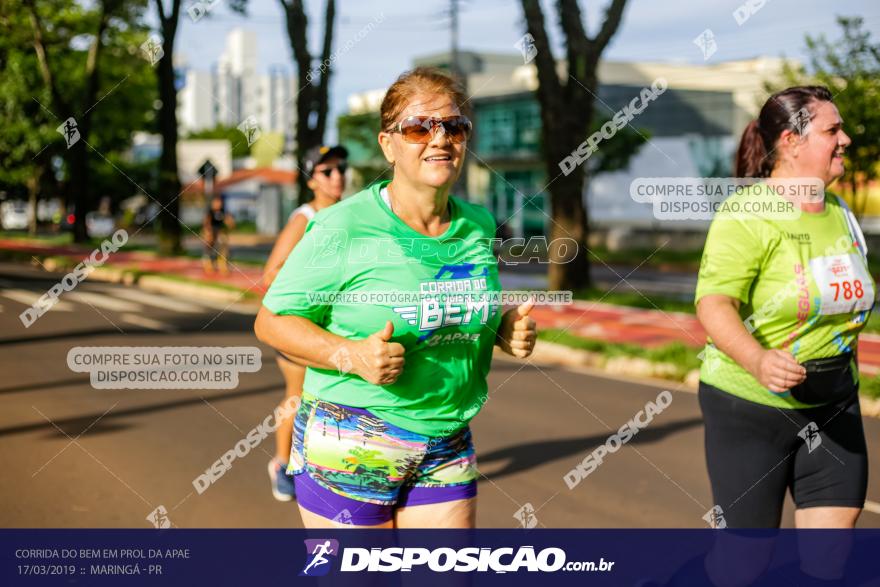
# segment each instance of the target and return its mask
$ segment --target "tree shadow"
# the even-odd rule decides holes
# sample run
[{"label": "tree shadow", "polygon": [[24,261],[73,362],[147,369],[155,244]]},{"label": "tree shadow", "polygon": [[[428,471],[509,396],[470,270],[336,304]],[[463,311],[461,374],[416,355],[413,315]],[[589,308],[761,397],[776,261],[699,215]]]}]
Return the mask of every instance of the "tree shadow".
[{"label": "tree shadow", "polygon": [[[611,432],[583,437],[576,437],[535,442],[527,442],[495,450],[478,456],[477,466],[481,468],[488,463],[507,460],[507,464],[500,470],[486,475],[492,480],[521,472],[567,457],[576,455],[584,457],[596,447],[605,443]],[[627,444],[643,444],[656,442],[670,435],[701,425],[703,418],[696,417],[642,429]]]}]

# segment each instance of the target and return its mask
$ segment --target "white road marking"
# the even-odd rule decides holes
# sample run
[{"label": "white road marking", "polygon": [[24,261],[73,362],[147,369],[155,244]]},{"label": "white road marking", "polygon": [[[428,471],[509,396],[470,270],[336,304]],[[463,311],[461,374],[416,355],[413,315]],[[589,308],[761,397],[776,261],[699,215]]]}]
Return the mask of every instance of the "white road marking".
[{"label": "white road marking", "polygon": [[113,290],[113,294],[137,302],[179,312],[192,313],[206,312],[208,309],[197,305],[182,301],[171,296],[166,296],[148,293],[137,289],[119,288]]},{"label": "white road marking", "polygon": [[880,503],[874,502],[875,501],[865,500],[864,511],[870,512],[876,514],[880,514]]},{"label": "white road marking", "polygon": [[119,316],[124,321],[147,328],[167,332],[172,332],[177,331],[175,327],[160,321],[145,317],[137,314],[124,313]]},{"label": "white road marking", "polygon": [[121,312],[142,312],[144,309],[142,305],[129,301],[116,299],[106,294],[101,294],[90,292],[73,291],[66,294],[70,299],[90,305],[112,311]]},{"label": "white road marking", "polygon": [[[43,294],[20,289],[5,289],[0,292],[0,294],[14,301],[30,306],[32,306]],[[73,311],[74,306],[68,302],[60,300],[52,306],[51,310],[64,311],[64,312]]]}]

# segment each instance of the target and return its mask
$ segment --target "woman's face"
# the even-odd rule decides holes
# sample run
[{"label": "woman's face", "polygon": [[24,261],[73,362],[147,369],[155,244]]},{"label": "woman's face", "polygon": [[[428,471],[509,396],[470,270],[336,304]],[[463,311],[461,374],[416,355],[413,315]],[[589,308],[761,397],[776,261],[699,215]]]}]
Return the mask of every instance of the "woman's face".
[{"label": "woman's face", "polygon": [[[327,198],[334,202],[338,202],[341,198],[345,188],[345,176],[339,166],[345,162],[337,157],[329,157],[328,159],[315,166],[312,174],[307,183],[310,189],[314,192],[316,197],[322,197]],[[329,170],[329,176],[326,174]]]},{"label": "woman's face", "polygon": [[[844,171],[843,153],[846,147],[851,144],[851,140],[842,128],[843,122],[837,108],[833,103],[825,101],[816,101],[807,107],[813,115],[805,135],[799,136],[793,133],[790,138],[786,156],[796,175],[803,177],[816,177],[822,179],[827,185],[843,175]],[[781,140],[785,141],[788,138],[784,135]]]},{"label": "woman's face", "polygon": [[[455,144],[449,141],[441,127],[435,127],[427,144],[407,143],[399,132],[379,132],[379,143],[387,160],[394,165],[395,177],[402,176],[411,184],[436,188],[451,187],[457,179],[462,169],[467,141]],[[410,116],[424,116],[441,118],[460,115],[460,110],[451,97],[444,95],[418,94],[412,98],[398,117],[396,123]]]}]

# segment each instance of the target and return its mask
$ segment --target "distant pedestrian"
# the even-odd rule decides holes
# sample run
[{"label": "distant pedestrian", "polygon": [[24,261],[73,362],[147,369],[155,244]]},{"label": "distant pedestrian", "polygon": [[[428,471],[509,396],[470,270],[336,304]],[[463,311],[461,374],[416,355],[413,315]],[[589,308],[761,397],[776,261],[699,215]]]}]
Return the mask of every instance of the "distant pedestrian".
[{"label": "distant pedestrian", "polygon": [[233,216],[227,212],[223,198],[219,196],[214,196],[204,217],[202,227],[202,239],[204,244],[203,265],[205,273],[212,273],[217,270],[223,275],[228,274],[229,240],[229,230],[234,229],[235,223]]}]

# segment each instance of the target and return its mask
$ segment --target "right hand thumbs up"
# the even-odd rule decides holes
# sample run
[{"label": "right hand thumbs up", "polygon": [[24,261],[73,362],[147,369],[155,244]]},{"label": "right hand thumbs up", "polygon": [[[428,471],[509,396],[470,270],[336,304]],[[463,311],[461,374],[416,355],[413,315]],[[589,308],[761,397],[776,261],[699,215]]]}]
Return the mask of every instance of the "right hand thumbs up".
[{"label": "right hand thumbs up", "polygon": [[405,361],[404,357],[405,349],[400,343],[390,342],[394,332],[393,323],[389,320],[382,329],[374,333],[365,339],[358,341],[354,341],[354,354],[357,359],[354,363],[354,372],[365,380],[376,385],[388,385],[394,383],[400,375]]},{"label": "right hand thumbs up", "polygon": [[393,324],[389,319],[384,328],[373,335],[377,335],[381,340],[386,342],[390,340],[393,335]]}]

